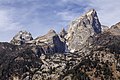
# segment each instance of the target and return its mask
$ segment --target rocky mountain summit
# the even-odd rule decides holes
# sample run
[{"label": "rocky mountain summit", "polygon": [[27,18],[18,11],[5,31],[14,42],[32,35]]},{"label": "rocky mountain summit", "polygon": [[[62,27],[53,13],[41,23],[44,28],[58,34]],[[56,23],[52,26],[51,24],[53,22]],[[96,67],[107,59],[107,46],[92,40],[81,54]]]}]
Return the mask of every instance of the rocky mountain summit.
[{"label": "rocky mountain summit", "polygon": [[102,25],[101,25],[98,18],[97,13],[94,9],[92,9],[85,14],[71,22],[71,23],[67,32],[64,28],[58,35],[54,30],[50,30],[46,35],[40,36],[34,39],[32,38],[31,34],[25,31],[21,31],[15,36],[13,38],[10,43],[0,43],[0,80],[120,80],[120,23],[118,23],[114,25],[109,28],[105,26],[103,29]]},{"label": "rocky mountain summit", "polygon": [[95,35],[93,34],[97,34],[101,33],[101,25],[98,18],[96,11],[93,9],[87,12],[87,13],[83,15],[71,22],[70,27],[69,25],[68,33],[66,37],[68,47],[71,52],[78,51],[81,49],[82,49],[82,48],[86,41],[89,37]]},{"label": "rocky mountain summit", "polygon": [[9,42],[15,45],[21,45],[31,40],[33,40],[33,38],[31,34],[32,33],[30,33],[26,31],[19,31],[13,38],[13,39]]}]

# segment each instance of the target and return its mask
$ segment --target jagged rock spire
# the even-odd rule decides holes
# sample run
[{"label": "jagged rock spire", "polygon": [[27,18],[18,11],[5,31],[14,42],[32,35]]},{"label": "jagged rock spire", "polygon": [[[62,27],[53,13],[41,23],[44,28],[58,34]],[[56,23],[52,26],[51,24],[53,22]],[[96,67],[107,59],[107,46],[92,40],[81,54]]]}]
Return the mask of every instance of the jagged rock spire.
[{"label": "jagged rock spire", "polygon": [[71,22],[70,26],[69,24],[68,34],[66,36],[67,44],[69,49],[73,51],[81,49],[83,43],[84,44],[88,38],[89,37],[94,35],[95,34],[101,33],[101,25],[98,18],[97,13],[94,9],[92,9],[90,10],[86,13],[80,17]]},{"label": "jagged rock spire", "polygon": [[65,29],[63,27],[60,33],[60,37],[63,38],[64,38],[67,33]]}]

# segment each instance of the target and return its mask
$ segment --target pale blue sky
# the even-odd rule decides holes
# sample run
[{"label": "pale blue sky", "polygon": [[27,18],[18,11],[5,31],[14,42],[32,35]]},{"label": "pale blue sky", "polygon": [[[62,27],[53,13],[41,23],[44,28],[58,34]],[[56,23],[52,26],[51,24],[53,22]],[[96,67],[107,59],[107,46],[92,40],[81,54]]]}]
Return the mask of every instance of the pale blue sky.
[{"label": "pale blue sky", "polygon": [[58,33],[63,27],[66,28],[70,21],[71,21],[77,17],[78,17],[90,9],[93,8],[98,12],[98,15],[102,24],[110,26],[120,21],[120,0],[0,0],[0,41],[10,41],[15,34],[19,31],[21,30],[25,30],[32,33],[33,37],[36,38],[36,37],[47,33],[50,29],[55,29]]}]

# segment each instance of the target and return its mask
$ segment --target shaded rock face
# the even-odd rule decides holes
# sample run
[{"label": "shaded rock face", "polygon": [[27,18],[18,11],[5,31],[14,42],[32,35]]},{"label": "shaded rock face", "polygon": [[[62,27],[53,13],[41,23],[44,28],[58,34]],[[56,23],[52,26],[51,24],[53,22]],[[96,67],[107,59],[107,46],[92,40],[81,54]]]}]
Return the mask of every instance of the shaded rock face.
[{"label": "shaded rock face", "polygon": [[16,34],[10,42],[11,43],[15,45],[21,45],[29,41],[33,40],[33,38],[31,34],[32,33],[30,33],[26,31],[20,31],[20,32]]},{"label": "shaded rock face", "polygon": [[40,45],[43,46],[43,50],[44,49],[46,53],[58,53],[56,52],[60,53],[64,53],[65,51],[65,43],[61,41],[59,37],[54,30],[50,30],[46,35],[39,37],[35,39],[36,43],[36,45]]},{"label": "shaded rock face", "polygon": [[101,33],[101,25],[97,16],[97,14],[95,10],[93,10],[95,9],[91,10],[84,15],[79,18],[75,19],[77,20],[72,21],[72,22],[69,27],[68,31],[68,35],[67,33],[66,38],[68,47],[71,52],[78,51],[80,50],[78,49],[81,49],[84,44],[89,37],[94,35],[95,34]]}]

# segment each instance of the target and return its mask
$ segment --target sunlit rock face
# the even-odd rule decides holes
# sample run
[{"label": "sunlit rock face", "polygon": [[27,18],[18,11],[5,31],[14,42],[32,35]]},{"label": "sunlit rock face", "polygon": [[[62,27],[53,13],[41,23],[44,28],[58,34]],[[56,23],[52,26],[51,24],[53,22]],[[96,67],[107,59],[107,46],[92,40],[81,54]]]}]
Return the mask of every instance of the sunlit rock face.
[{"label": "sunlit rock face", "polygon": [[32,33],[30,33],[26,31],[19,31],[13,38],[10,42],[11,43],[15,45],[21,45],[30,41],[34,39],[33,38],[31,34]]},{"label": "sunlit rock face", "polygon": [[84,44],[89,37],[94,35],[95,34],[101,33],[101,25],[98,18],[96,11],[93,9],[89,11],[85,14],[71,22],[70,26],[69,24],[68,35],[67,33],[66,37],[68,48],[71,52],[78,51],[84,46],[81,45],[85,45]]}]

